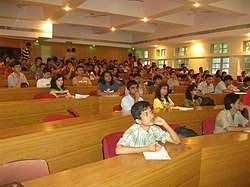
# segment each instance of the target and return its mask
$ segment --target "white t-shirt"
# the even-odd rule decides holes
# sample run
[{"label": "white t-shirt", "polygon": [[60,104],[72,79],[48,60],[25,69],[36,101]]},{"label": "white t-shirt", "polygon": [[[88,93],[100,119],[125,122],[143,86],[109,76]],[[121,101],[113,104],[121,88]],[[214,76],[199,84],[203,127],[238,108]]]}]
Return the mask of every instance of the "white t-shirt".
[{"label": "white t-shirt", "polygon": [[[121,103],[122,110],[123,112],[126,111],[130,111],[135,102],[134,98],[129,94],[128,95],[123,97]],[[138,101],[143,101],[143,100],[140,96]]]},{"label": "white t-shirt", "polygon": [[37,88],[49,88],[50,86],[51,78],[46,79],[42,78],[43,79],[39,79],[37,82]]}]

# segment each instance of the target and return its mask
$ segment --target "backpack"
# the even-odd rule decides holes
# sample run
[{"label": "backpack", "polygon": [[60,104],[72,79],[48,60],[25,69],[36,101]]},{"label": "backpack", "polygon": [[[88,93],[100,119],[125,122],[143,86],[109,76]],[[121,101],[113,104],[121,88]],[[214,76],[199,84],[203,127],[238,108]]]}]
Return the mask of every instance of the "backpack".
[{"label": "backpack", "polygon": [[185,137],[189,137],[198,136],[198,135],[195,131],[184,126],[179,126],[181,127],[177,127],[175,130],[176,133],[180,136]]}]

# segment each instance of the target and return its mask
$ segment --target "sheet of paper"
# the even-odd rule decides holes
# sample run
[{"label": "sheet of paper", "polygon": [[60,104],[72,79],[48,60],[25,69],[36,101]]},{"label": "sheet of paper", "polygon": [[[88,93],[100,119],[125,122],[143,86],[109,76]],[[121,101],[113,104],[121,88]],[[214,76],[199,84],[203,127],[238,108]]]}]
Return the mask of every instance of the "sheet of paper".
[{"label": "sheet of paper", "polygon": [[75,94],[75,99],[84,99],[90,96],[88,95]]},{"label": "sheet of paper", "polygon": [[185,111],[194,110],[194,108],[187,107],[183,107],[177,106],[175,107],[171,107],[171,109],[176,110]]},{"label": "sheet of paper", "polygon": [[246,95],[248,93],[244,92],[235,92],[235,94],[242,95]]},{"label": "sheet of paper", "polygon": [[171,158],[165,148],[162,146],[162,149],[160,151],[156,152],[143,152],[144,156],[146,160],[171,160]]}]

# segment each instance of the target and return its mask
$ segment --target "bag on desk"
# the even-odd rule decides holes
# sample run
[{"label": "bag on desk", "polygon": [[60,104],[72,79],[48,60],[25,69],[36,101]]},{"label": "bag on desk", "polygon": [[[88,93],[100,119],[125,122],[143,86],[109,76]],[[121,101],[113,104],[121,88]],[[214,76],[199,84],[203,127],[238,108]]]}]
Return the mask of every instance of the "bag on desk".
[{"label": "bag on desk", "polygon": [[204,106],[215,106],[215,104],[214,100],[208,97],[202,97],[202,103],[199,105]]},{"label": "bag on desk", "polygon": [[198,136],[198,135],[195,131],[184,126],[179,126],[181,127],[177,127],[175,130],[176,133],[180,136],[185,137],[189,137]]}]

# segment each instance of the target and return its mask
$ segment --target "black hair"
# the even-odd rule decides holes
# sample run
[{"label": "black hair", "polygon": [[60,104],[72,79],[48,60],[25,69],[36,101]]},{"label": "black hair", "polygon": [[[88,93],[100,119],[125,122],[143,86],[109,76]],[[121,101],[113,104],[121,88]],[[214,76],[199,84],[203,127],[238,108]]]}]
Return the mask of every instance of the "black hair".
[{"label": "black hair", "polygon": [[129,80],[127,83],[127,87],[128,91],[129,89],[132,85],[137,85],[137,87],[139,87],[138,83],[134,80]]},{"label": "black hair", "polygon": [[162,76],[158,75],[155,75],[153,78],[154,83],[157,79],[158,79],[162,80]]},{"label": "black hair", "polygon": [[[57,85],[56,82],[59,78],[63,78],[64,81],[64,78],[62,74],[58,74],[54,76],[53,76],[51,80],[51,84],[50,89],[55,89],[59,91],[60,90]],[[65,90],[64,86],[64,82],[61,87],[64,91]]]},{"label": "black hair", "polygon": [[140,77],[142,76],[138,73],[136,73],[132,76],[135,78],[136,77]]},{"label": "black hair", "polygon": [[195,85],[189,85],[186,90],[185,95],[186,99],[190,100],[194,99],[192,97],[192,93],[191,93],[196,87],[197,89],[197,85],[193,84]]},{"label": "black hair", "polygon": [[109,71],[104,71],[101,75],[99,82],[103,84],[105,84],[105,80],[104,77],[106,73],[110,74],[111,78],[110,85],[113,85],[114,83],[113,76],[111,72]]},{"label": "black hair", "polygon": [[51,69],[49,67],[45,67],[43,70],[43,74],[44,73],[48,72],[51,73]]},{"label": "black hair", "polygon": [[72,52],[76,52],[76,49],[74,48],[71,49]]},{"label": "black hair", "polygon": [[30,42],[26,42],[25,46],[31,46],[31,43]]},{"label": "black hair", "polygon": [[224,77],[224,81],[229,80],[233,80],[232,76],[231,75],[227,75]]},{"label": "black hair", "polygon": [[242,71],[241,74],[241,75],[246,74],[246,71]]},{"label": "black hair", "polygon": [[205,74],[205,79],[212,77],[213,79],[213,76],[209,74],[207,74],[206,76]]},{"label": "black hair", "polygon": [[70,52],[72,50],[69,48],[68,47],[67,52]]},{"label": "black hair", "polygon": [[167,87],[168,91],[168,94],[163,97],[165,98],[167,102],[169,102],[168,97],[168,96],[170,92],[169,85],[165,82],[163,83],[161,83],[158,87],[155,92],[155,98],[157,98],[161,101],[163,102],[162,98],[161,97],[161,93],[160,92],[161,88],[166,87]]},{"label": "black hair", "polygon": [[13,69],[16,65],[20,65],[21,67],[21,63],[18,61],[14,61],[12,64]]},{"label": "black hair", "polygon": [[76,67],[76,72],[79,68],[83,68],[84,70],[84,67],[80,65]]},{"label": "black hair", "polygon": [[238,95],[234,93],[229,93],[231,94],[227,94],[224,98],[224,105],[226,110],[230,110],[232,108],[231,105],[231,104],[235,104],[238,99],[240,99],[239,95]]},{"label": "black hair", "polygon": [[150,107],[150,103],[146,101],[141,101],[137,102],[133,105],[131,109],[131,113],[133,117],[136,121],[136,119],[141,119],[140,115],[146,110]]},{"label": "black hair", "polygon": [[249,80],[250,82],[250,77],[245,77],[243,80],[244,83],[248,82]]},{"label": "black hair", "polygon": [[52,59],[53,58],[49,57],[47,58],[47,62],[51,61]]},{"label": "black hair", "polygon": [[69,63],[73,64],[71,60],[67,59],[69,60],[66,60],[66,65],[70,64]]}]

